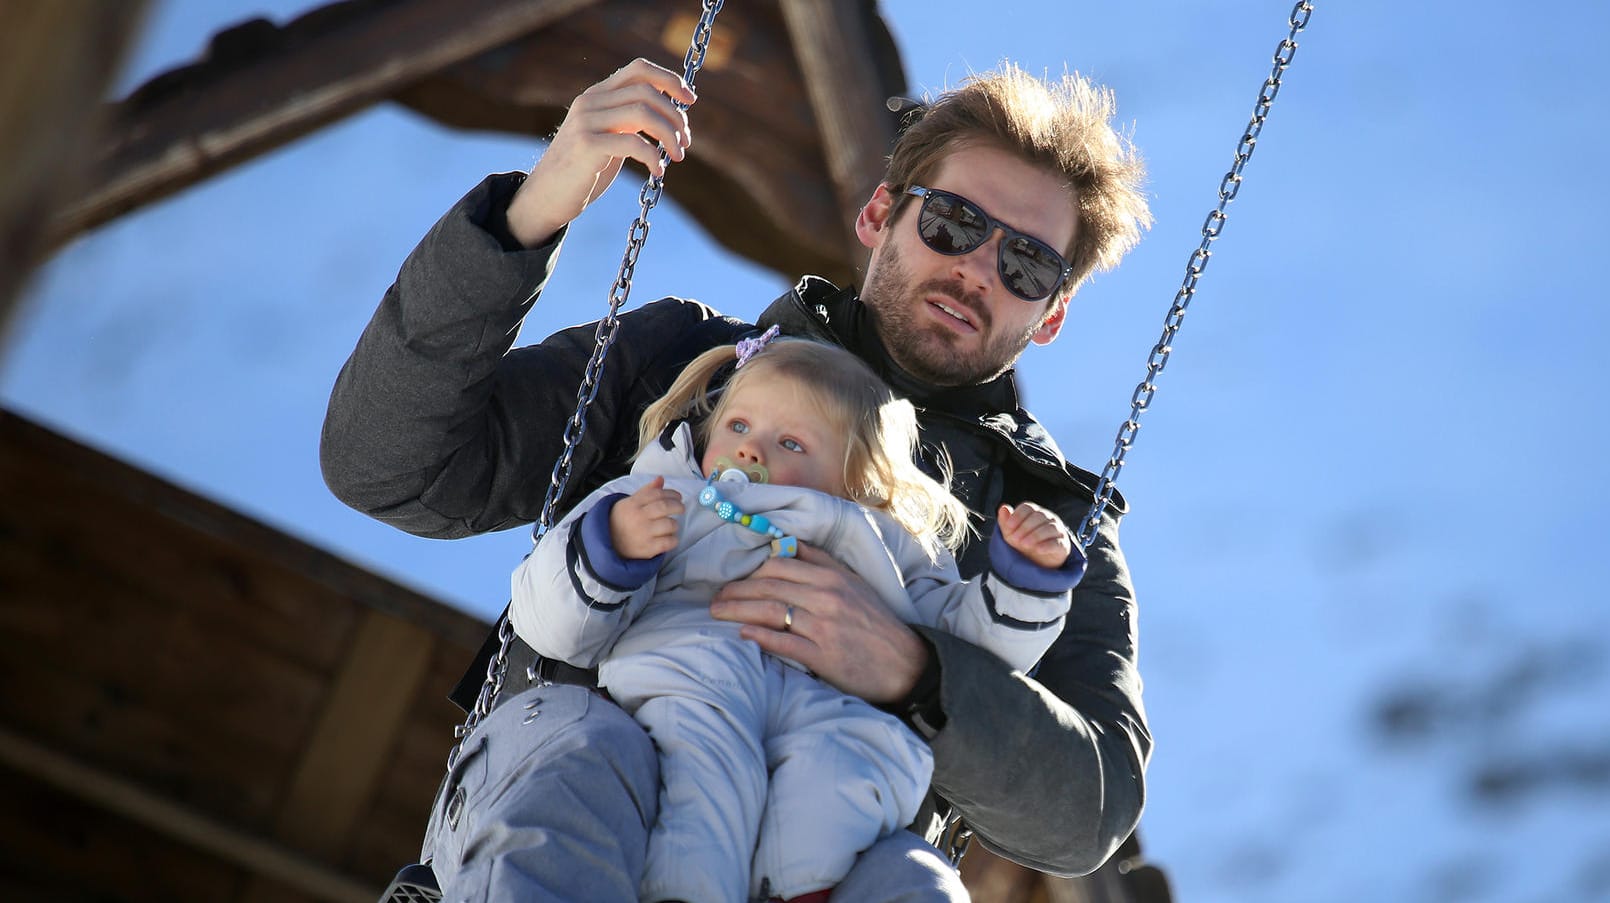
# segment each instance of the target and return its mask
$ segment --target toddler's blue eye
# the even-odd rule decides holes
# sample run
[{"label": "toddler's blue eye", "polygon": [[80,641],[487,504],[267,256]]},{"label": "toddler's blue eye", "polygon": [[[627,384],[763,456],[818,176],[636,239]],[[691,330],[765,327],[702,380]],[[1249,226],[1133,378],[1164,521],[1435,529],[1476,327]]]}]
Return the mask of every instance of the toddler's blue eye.
[{"label": "toddler's blue eye", "polygon": [[792,438],[785,438],[779,442],[786,449],[795,452],[804,453],[804,446]]},{"label": "toddler's blue eye", "polygon": [[734,433],[744,434],[749,431],[749,426],[745,421],[739,420],[733,420],[730,424],[730,428]]}]

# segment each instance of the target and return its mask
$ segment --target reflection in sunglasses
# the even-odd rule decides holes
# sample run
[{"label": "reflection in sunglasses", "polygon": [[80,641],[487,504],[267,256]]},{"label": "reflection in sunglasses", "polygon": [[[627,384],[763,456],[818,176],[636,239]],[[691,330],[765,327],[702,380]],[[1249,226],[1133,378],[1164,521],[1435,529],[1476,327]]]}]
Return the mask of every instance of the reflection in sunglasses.
[{"label": "reflection in sunglasses", "polygon": [[934,234],[927,239],[931,247],[942,253],[962,253],[975,247],[979,242],[962,233],[958,238],[958,230],[953,229],[952,225],[940,219],[930,231]]},{"label": "reflection in sunglasses", "polygon": [[998,229],[1006,234],[999,247],[997,268],[1003,284],[1013,294],[1026,301],[1038,302],[1054,294],[1071,272],[1071,266],[1050,245],[1025,233],[1020,232],[995,219],[971,201],[949,192],[912,185],[904,193],[923,198],[917,225],[919,236],[929,248],[940,254],[959,256],[980,247]]}]

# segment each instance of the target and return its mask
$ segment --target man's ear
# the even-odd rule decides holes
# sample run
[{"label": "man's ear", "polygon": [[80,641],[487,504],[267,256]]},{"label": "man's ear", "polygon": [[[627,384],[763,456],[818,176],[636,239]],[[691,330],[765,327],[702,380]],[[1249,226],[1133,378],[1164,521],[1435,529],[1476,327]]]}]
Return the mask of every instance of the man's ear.
[{"label": "man's ear", "polygon": [[856,236],[865,247],[875,249],[882,243],[894,205],[894,196],[885,182],[877,187],[870,198],[858,213],[855,223]]},{"label": "man's ear", "polygon": [[1069,297],[1063,297],[1052,302],[1053,308],[1050,314],[1030,338],[1035,345],[1048,345],[1058,336],[1065,321],[1069,302]]}]

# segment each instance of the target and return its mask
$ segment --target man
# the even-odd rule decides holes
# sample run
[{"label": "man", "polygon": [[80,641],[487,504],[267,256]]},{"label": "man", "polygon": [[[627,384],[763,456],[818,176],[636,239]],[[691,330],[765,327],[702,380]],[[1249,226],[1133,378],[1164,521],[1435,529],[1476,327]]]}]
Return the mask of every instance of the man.
[{"label": "man", "polygon": [[[855,233],[871,252],[861,296],[809,277],[764,312],[759,323],[847,346],[919,407],[925,445],[943,448],[955,468],[954,493],[990,527],[999,502],[1028,499],[1080,524],[1092,501],[1094,477],[1065,463],[1048,434],[1018,404],[1012,366],[1028,344],[1050,344],[1065,325],[1069,298],[1089,272],[1115,264],[1149,222],[1138,159],[1110,125],[1111,97],[1075,77],[1049,85],[1008,67],[940,98],[899,138],[885,178],[856,218]],[[659,171],[658,144],[681,161],[691,140],[687,117],[674,103],[696,100],[676,74],[639,59],[581,94],[531,173],[491,176],[454,207],[411,254],[336,382],[324,431],[321,459],[332,491],[359,510],[422,536],[457,537],[536,521],[594,334],[591,325],[562,331],[536,346],[509,350],[518,324],[543,287],[568,224],[608,187],[627,157]],[[930,743],[935,761],[933,792],[916,825],[870,848],[837,892],[845,900],[965,899],[965,889],[930,841],[953,806],[986,845],[1032,867],[1061,874],[1088,873],[1110,856],[1139,820],[1149,743],[1135,664],[1134,600],[1115,532],[1123,502],[1117,498],[1102,523],[1063,634],[1031,679],[954,636],[900,624],[843,567],[814,549],[773,561],[719,593],[711,609],[765,649],[802,662],[826,682],[900,715]],[[424,851],[445,888],[479,888],[493,899],[633,900],[658,790],[652,745],[633,720],[589,689],[565,683],[528,687],[529,651],[516,647],[500,704],[468,740],[437,801]],[[754,329],[688,300],[664,298],[622,316],[561,510],[628,468],[640,412],[697,353]],[[964,577],[988,566],[983,542],[958,555]]]}]

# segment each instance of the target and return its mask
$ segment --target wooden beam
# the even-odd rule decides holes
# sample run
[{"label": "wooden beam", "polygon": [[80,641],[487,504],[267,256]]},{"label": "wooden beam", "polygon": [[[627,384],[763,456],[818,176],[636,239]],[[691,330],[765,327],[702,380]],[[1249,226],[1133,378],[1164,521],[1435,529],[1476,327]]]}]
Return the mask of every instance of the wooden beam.
[{"label": "wooden beam", "polygon": [[[232,599],[226,611],[243,612],[252,619],[252,641],[262,643],[266,636],[259,610],[283,595],[344,599],[418,625],[441,640],[472,652],[479,647],[490,627],[487,622],[365,570],[335,555],[67,437],[19,415],[0,408],[0,477],[0,508],[35,525],[51,520],[38,512],[49,511],[61,517],[77,516],[80,509],[62,506],[62,496],[94,500],[79,504],[100,509],[113,505],[148,511],[154,522],[172,524],[183,529],[182,544],[159,562],[185,571],[181,584],[193,597]],[[256,577],[247,605],[232,604],[243,591],[231,583],[240,565],[228,563],[210,568],[196,568],[197,534],[230,549],[249,550],[243,566],[289,576],[265,589]],[[110,564],[134,569],[115,558]],[[318,644],[305,638],[298,641],[304,646]],[[296,612],[293,621],[306,616]]]},{"label": "wooden beam", "polygon": [[[442,0],[345,0],[309,12],[283,28],[258,19],[217,34],[205,59],[157,77],[116,106],[116,124],[91,191],[55,224],[57,241],[186,187],[257,153],[284,143],[384,95],[452,127],[549,136],[576,94],[636,55],[678,65],[696,17],[697,5],[649,0],[473,0],[460,8]],[[695,117],[700,138],[692,155],[667,182],[667,191],[717,240],[736,253],[791,277],[811,271],[844,282],[853,280],[861,249],[853,242],[795,51],[777,0],[727,3],[713,36]],[[905,90],[898,50],[870,0],[862,0],[861,22],[874,80],[846,103],[881,105],[883,97]],[[538,11],[520,27],[543,23],[477,54],[471,48],[496,42],[486,18],[505,8]],[[519,32],[505,21],[500,33]]]},{"label": "wooden beam", "polygon": [[420,684],[428,668],[434,648],[434,637],[421,627],[377,611],[369,611],[360,623],[342,668],[332,683],[324,709],[313,731],[279,813],[275,835],[328,862],[339,858],[361,817],[372,806],[372,796],[383,773],[376,763],[388,760],[418,698]]},{"label": "wooden beam", "polygon": [[162,797],[130,781],[78,761],[0,726],[0,764],[47,784],[68,795],[112,811],[259,874],[264,875],[319,898],[340,903],[367,903],[374,900],[379,890],[272,842],[252,835]]},{"label": "wooden beam", "polygon": [[49,2],[6,3],[0,35],[0,157],[0,347],[16,301],[30,272],[49,248],[45,228],[59,205],[75,191],[86,156],[82,148],[92,145],[102,98],[144,14],[145,0],[53,0]]},{"label": "wooden beam", "polygon": [[517,38],[591,5],[592,0],[346,0],[321,7],[280,28],[260,18],[217,35],[205,60],[150,81],[112,112],[121,127],[94,167],[94,183],[78,202],[67,206],[51,225],[56,243],[359,110],[421,78]]},{"label": "wooden beam", "polygon": [[805,87],[818,124],[852,260],[860,260],[866,253],[848,227],[879,181],[895,134],[894,122],[885,104],[889,96],[881,90],[886,86],[875,64],[877,56],[867,24],[866,4],[860,0],[781,0],[781,7],[806,83]]},{"label": "wooden beam", "polygon": [[[688,159],[675,166],[665,182],[667,196],[683,206],[713,238],[734,252],[792,278],[808,271],[841,281],[853,276],[852,260],[845,255],[844,228],[797,61],[776,3],[747,0],[727,3],[717,20],[705,66],[698,80],[700,100],[690,112],[696,140]],[[589,9],[487,54],[448,69],[397,94],[397,100],[443,124],[462,129],[522,132],[539,138],[553,134],[573,97],[629,60],[641,56],[678,69],[697,20],[697,3],[667,3],[662,0],[604,0]],[[644,176],[634,162],[630,175]]]},{"label": "wooden beam", "polygon": [[[853,280],[861,249],[850,242],[849,221],[837,196],[801,65],[777,0],[727,2],[717,22],[692,117],[696,139],[692,152],[665,182],[667,194],[686,209],[717,241],[736,253],[790,277],[814,272],[844,284]],[[550,135],[557,127],[571,98],[633,56],[644,56],[670,66],[679,65],[696,20],[697,4],[654,0],[602,0],[597,5],[490,53],[450,68],[399,93],[396,99],[444,124],[458,128]],[[898,51],[887,29],[865,3],[873,82],[842,102],[882,106],[885,96],[905,92],[905,82]]]},{"label": "wooden beam", "polygon": [[[459,714],[444,697],[490,625],[7,412],[0,411],[0,673],[0,725],[38,748],[122,783],[106,787],[68,775],[53,783],[41,780],[37,768],[8,770],[0,749],[0,843],[51,891],[41,899],[121,897],[119,882],[145,851],[161,858],[150,866],[176,871],[156,881],[163,899],[239,899],[239,889],[305,901],[283,885],[323,886],[330,875],[365,884],[369,900],[398,867],[413,858]],[[284,853],[324,870],[299,878],[281,868]],[[25,796],[7,795],[12,786],[38,787]],[[227,881],[229,894],[209,891]]]}]

